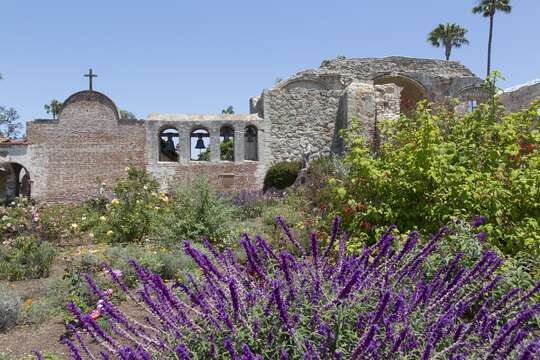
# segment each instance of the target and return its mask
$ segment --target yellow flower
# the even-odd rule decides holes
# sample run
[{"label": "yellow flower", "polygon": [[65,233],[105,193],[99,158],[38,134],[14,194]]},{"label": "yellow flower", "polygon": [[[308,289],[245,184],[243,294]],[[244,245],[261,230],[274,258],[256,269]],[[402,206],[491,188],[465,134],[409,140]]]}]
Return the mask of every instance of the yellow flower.
[{"label": "yellow flower", "polygon": [[108,230],[106,234],[108,236],[112,236],[114,233],[114,231],[110,230]]},{"label": "yellow flower", "polygon": [[73,230],[77,230],[79,227],[79,225],[75,223],[73,223],[72,225],[71,223],[71,227]]},{"label": "yellow flower", "polygon": [[125,166],[125,171],[128,172],[130,171],[130,167],[128,165],[126,168]]},{"label": "yellow flower", "polygon": [[169,198],[167,196],[163,196],[162,198],[161,196],[161,201],[162,201],[166,203],[170,202],[169,201]]},{"label": "yellow flower", "polygon": [[121,202],[116,198],[112,200],[111,203],[113,205],[117,205]]},{"label": "yellow flower", "polygon": [[100,220],[104,222],[105,221],[107,220],[105,216],[101,216],[100,219]]},{"label": "yellow flower", "polygon": [[89,237],[92,238],[96,237],[95,236],[94,233],[89,233]]}]

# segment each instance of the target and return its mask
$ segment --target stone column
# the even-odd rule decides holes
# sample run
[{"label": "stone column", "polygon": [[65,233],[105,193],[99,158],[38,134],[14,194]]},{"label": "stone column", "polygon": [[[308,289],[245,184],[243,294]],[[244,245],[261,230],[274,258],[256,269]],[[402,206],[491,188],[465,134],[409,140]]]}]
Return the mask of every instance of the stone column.
[{"label": "stone column", "polygon": [[211,153],[210,156],[210,161],[213,162],[219,162],[220,160],[220,131],[219,126],[214,126],[209,128],[210,136],[210,145],[209,145]]},{"label": "stone column", "polygon": [[244,157],[244,133],[245,123],[238,124],[240,125],[235,124],[234,129],[234,161],[237,162],[242,162],[245,160]]},{"label": "stone column", "polygon": [[179,156],[179,162],[189,162],[191,158],[191,139],[190,129],[183,126],[175,126],[179,133],[179,146],[178,150]]}]

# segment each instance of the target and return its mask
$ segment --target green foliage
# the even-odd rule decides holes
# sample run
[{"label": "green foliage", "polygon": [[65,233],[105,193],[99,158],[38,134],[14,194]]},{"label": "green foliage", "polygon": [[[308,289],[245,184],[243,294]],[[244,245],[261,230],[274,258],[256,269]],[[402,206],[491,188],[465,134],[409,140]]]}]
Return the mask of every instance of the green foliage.
[{"label": "green foliage", "polygon": [[439,24],[435,29],[431,31],[428,37],[428,41],[435,47],[444,46],[445,52],[446,60],[450,60],[451,51],[453,47],[459,48],[463,45],[468,45],[469,43],[465,36],[468,30],[454,23],[448,23],[444,24]]},{"label": "green foliage", "polygon": [[230,139],[227,140],[220,143],[220,159],[223,161],[234,161],[234,140]]},{"label": "green foliage", "polygon": [[54,120],[55,119],[56,119],[58,114],[60,113],[63,107],[63,103],[55,99],[54,99],[48,104],[44,105],[44,108],[47,114],[52,114]]},{"label": "green foliage", "polygon": [[271,189],[281,190],[293,185],[296,179],[301,168],[301,162],[279,162],[269,168],[265,176],[264,181],[263,190],[265,191]]},{"label": "green foliage", "polygon": [[229,106],[225,109],[222,110],[222,114],[235,114],[235,113],[234,109],[232,105]]},{"label": "green foliage", "polygon": [[328,214],[328,206],[332,201],[334,197],[331,187],[328,187],[327,184],[330,179],[338,179],[343,180],[347,178],[348,172],[343,163],[342,159],[334,156],[324,156],[316,159],[310,162],[305,175],[306,181],[301,188],[302,194],[309,202],[312,208],[312,211],[324,217]]},{"label": "green foliage", "polygon": [[55,253],[54,248],[49,243],[40,241],[33,237],[21,237],[15,239],[13,243],[9,245],[0,245],[0,280],[8,280],[10,281],[48,277],[50,272]]},{"label": "green foliage", "polygon": [[99,223],[94,224],[93,234],[97,239],[104,240],[110,243],[141,242],[150,234],[154,231],[154,226],[162,211],[167,205],[170,199],[164,194],[158,193],[159,185],[157,181],[144,171],[131,166],[126,168],[127,178],[118,182],[113,190],[114,197],[108,205],[107,203],[105,213],[99,217]]},{"label": "green foliage", "polygon": [[7,108],[0,105],[0,137],[3,136],[13,139],[19,136],[22,125],[19,121],[20,117],[15,109],[11,108]]},{"label": "green foliage", "polygon": [[196,160],[197,161],[210,161],[210,156],[211,152],[210,148],[208,148],[198,154]]},{"label": "green foliage", "polygon": [[121,109],[120,111],[119,109],[119,114],[121,119],[126,120],[137,120],[137,119],[136,115],[129,111]]},{"label": "green foliage", "polygon": [[232,240],[233,236],[233,231],[231,225],[231,221],[234,217],[234,210],[225,200],[220,198],[211,188],[206,178],[200,177],[190,184],[184,184],[175,191],[172,196],[171,207],[163,214],[159,228],[155,235],[158,240],[166,244],[178,245],[183,240],[200,241],[203,237],[207,237],[211,241],[220,245],[224,246]]},{"label": "green foliage", "polygon": [[9,241],[21,235],[25,235],[31,232],[32,228],[32,206],[26,198],[21,198],[16,200],[7,206],[0,206],[0,238],[3,241]]},{"label": "green foliage", "polygon": [[4,332],[13,326],[17,324],[21,314],[21,299],[14,291],[10,289],[6,286],[0,283],[0,332]]},{"label": "green foliage", "polygon": [[524,251],[540,257],[540,234],[538,220],[540,216],[540,132],[537,127],[540,120],[539,111],[540,105],[536,104],[529,110],[513,114],[506,114],[500,109],[493,110],[487,105],[483,105],[473,113],[461,117],[451,112],[441,111],[435,113],[427,106],[421,105],[411,119],[403,117],[384,126],[382,132],[385,142],[378,157],[372,156],[369,145],[360,137],[354,136],[349,139],[350,152],[345,161],[350,169],[349,179],[333,181],[335,200],[355,240],[366,240],[372,238],[379,229],[395,223],[402,231],[417,229],[426,232],[434,232],[438,226],[449,223],[454,217],[466,219],[479,215],[486,216],[489,221],[479,229],[487,233],[489,241],[499,247],[504,253],[514,255]]}]

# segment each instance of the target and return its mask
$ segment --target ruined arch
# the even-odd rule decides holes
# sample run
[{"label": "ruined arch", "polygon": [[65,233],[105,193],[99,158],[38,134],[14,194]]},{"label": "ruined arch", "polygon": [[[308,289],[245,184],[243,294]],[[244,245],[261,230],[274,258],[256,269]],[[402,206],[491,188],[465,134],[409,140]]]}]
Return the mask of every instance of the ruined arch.
[{"label": "ruined arch", "polygon": [[288,91],[298,88],[306,89],[311,90],[329,90],[329,86],[322,81],[313,79],[297,78],[299,79],[293,79],[287,81],[279,87]]},{"label": "ruined arch", "polygon": [[484,102],[488,99],[489,95],[485,88],[481,85],[471,85],[463,88],[456,92],[456,93],[453,97],[461,103],[458,106],[462,112],[471,112],[475,110],[478,105]]},{"label": "ruined arch", "polygon": [[26,167],[16,162],[4,162],[0,164],[0,203],[8,203],[19,197],[25,197],[29,198],[31,195],[31,181],[30,174]]},{"label": "ruined arch", "polygon": [[407,76],[396,74],[387,74],[376,77],[374,80],[374,85],[395,84],[401,88],[401,94],[400,109],[403,114],[408,114],[414,111],[418,102],[422,100],[428,99],[428,93],[425,87],[417,81]]}]

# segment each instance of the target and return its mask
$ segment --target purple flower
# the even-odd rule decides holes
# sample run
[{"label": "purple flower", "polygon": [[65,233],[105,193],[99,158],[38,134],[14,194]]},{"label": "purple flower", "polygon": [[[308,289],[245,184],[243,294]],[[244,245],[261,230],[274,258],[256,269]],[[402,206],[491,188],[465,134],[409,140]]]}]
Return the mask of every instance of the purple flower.
[{"label": "purple flower", "polygon": [[185,345],[183,344],[179,344],[176,348],[176,354],[179,356],[180,360],[191,360],[191,356],[189,355],[189,351]]},{"label": "purple flower", "polygon": [[336,216],[333,222],[332,230],[330,239],[327,247],[322,257],[326,258],[332,250],[334,246],[334,244],[339,232],[340,226],[342,219],[340,216]]},{"label": "purple flower", "polygon": [[471,225],[472,227],[476,228],[486,223],[487,218],[484,216],[478,216],[473,219]]},{"label": "purple flower", "polygon": [[478,240],[482,242],[485,242],[487,235],[483,230],[482,232],[480,232],[477,236]]}]

